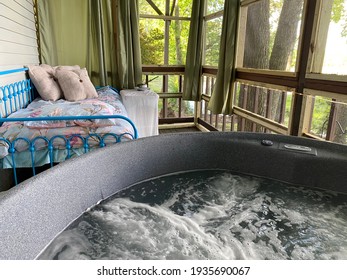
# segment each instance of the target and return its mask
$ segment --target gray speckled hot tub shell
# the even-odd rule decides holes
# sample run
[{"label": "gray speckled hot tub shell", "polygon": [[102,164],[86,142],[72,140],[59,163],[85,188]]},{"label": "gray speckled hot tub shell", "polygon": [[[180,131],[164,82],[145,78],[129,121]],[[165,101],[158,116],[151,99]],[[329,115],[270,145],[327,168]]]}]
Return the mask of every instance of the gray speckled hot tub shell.
[{"label": "gray speckled hot tub shell", "polygon": [[[34,259],[56,235],[88,208],[105,198],[124,188],[141,181],[158,176],[175,172],[202,169],[225,169],[248,174],[275,179],[295,184],[321,188],[347,193],[347,146],[294,137],[264,134],[242,133],[189,133],[164,135],[136,140],[104,148],[65,162],[24,182],[11,190],[0,193],[0,259]],[[316,155],[289,150],[283,147],[286,143],[311,147]],[[260,143],[265,139],[272,140],[273,146],[265,146]]]}]

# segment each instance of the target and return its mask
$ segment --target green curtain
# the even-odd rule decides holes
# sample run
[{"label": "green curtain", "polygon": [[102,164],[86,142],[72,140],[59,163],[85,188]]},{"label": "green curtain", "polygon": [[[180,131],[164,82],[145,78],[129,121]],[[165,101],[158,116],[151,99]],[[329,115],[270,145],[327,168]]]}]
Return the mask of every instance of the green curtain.
[{"label": "green curtain", "polygon": [[[138,30],[138,0],[112,0],[38,0],[38,16],[40,36],[40,50],[42,63],[53,65],[79,65],[87,68],[92,81],[96,85],[103,85],[107,84],[122,88],[133,88],[142,80],[140,46]],[[130,36],[123,36],[131,31]]]},{"label": "green curtain", "polygon": [[240,5],[239,0],[226,0],[225,2],[223,18],[222,31],[219,55],[218,71],[214,88],[211,98],[209,102],[208,109],[214,114],[232,114],[233,82],[235,78],[235,71],[234,64],[235,58],[238,14]]},{"label": "green curtain", "polygon": [[116,10],[115,14],[116,22],[116,62],[118,70],[117,72],[118,76],[117,79],[118,83],[117,86],[124,88],[133,88],[138,84],[142,82],[142,68],[140,44],[139,25],[139,7],[138,0],[116,0]]},{"label": "green curtain", "polygon": [[192,7],[192,12],[189,35],[186,59],[186,64],[184,78],[183,95],[183,99],[186,100],[199,101],[201,96],[201,85],[202,63],[202,59],[204,36],[204,18],[203,20],[206,4],[206,0],[193,0]]},{"label": "green curtain", "polygon": [[72,1],[68,0],[56,0],[52,1],[48,0],[38,0],[38,16],[40,36],[40,41],[41,61],[48,64],[57,65],[77,64],[85,67],[87,63],[87,48],[86,46],[88,33],[86,28],[88,20],[88,1],[82,0],[76,0]]}]

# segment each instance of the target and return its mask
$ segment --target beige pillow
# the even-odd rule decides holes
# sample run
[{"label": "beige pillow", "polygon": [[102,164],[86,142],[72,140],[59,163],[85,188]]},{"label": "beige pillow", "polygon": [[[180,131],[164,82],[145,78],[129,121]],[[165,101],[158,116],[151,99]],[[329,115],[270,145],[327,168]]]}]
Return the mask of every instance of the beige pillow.
[{"label": "beige pillow", "polygon": [[29,66],[29,74],[30,78],[38,92],[43,100],[49,101],[55,101],[63,97],[63,94],[61,89],[55,78],[54,74],[54,70],[51,66],[47,65],[41,66]]},{"label": "beige pillow", "polygon": [[97,98],[98,96],[95,88],[91,82],[87,72],[86,68],[71,71],[67,70],[59,69],[56,70],[56,77],[61,88],[63,92],[65,99],[69,101],[75,101],[82,100],[88,98]]},{"label": "beige pillow", "polygon": [[46,70],[48,74],[53,75],[54,77],[55,73],[55,69],[51,66],[46,64],[41,64],[40,67]]},{"label": "beige pillow", "polygon": [[54,71],[59,70],[68,70],[70,71],[79,70],[81,69],[79,65],[75,65],[71,66],[67,65],[69,66],[55,66],[53,67]]}]

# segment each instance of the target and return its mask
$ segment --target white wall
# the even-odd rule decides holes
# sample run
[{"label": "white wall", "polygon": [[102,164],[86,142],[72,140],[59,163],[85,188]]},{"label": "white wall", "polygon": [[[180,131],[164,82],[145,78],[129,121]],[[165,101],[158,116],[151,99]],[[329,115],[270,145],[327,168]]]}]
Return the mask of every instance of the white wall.
[{"label": "white wall", "polygon": [[27,64],[38,63],[38,53],[33,4],[31,0],[0,0],[0,70],[8,69],[12,69],[16,67],[22,67]]},{"label": "white wall", "polygon": [[[32,0],[0,0],[0,71],[19,68],[23,68],[26,64],[39,64],[39,56],[38,51],[33,4]],[[2,86],[25,78],[25,73],[19,74],[12,74],[4,76],[0,75],[0,87]],[[2,115],[2,109],[3,104],[0,104],[0,115]],[[3,96],[0,90],[0,100]]]}]

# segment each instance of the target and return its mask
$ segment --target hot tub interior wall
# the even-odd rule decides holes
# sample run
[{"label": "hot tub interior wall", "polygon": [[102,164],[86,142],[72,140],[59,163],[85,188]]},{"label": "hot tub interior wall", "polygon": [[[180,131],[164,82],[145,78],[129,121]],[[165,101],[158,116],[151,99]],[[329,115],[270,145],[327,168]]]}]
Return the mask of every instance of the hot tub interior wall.
[{"label": "hot tub interior wall", "polygon": [[[0,259],[34,259],[48,243],[73,220],[89,207],[120,190],[138,182],[155,177],[175,172],[202,169],[223,169],[270,178],[296,184],[329,189],[347,193],[347,147],[340,145],[300,138],[266,134],[238,133],[191,133],[164,135],[137,140],[105,148],[63,163],[28,180],[18,186],[0,194]],[[290,151],[283,149],[283,143],[287,143],[310,147],[317,155]],[[260,143],[265,139],[273,141],[273,146],[265,146]]]}]

